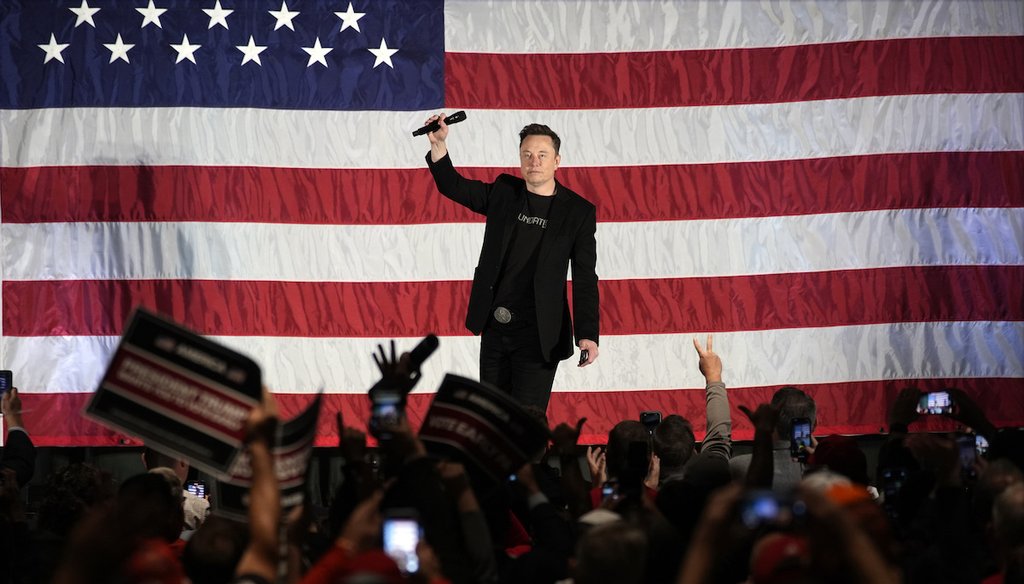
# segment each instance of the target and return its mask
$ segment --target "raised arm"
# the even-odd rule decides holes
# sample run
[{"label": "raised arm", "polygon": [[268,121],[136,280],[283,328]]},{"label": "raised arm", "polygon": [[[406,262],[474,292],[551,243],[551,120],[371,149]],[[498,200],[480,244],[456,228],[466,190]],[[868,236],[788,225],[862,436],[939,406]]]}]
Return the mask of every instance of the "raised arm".
[{"label": "raised arm", "polygon": [[440,122],[440,129],[427,135],[430,141],[431,149],[426,158],[427,163],[438,190],[441,194],[455,202],[468,208],[476,213],[485,214],[488,207],[489,197],[492,185],[479,181],[465,178],[455,169],[449,156],[446,141],[449,130],[443,119],[443,111],[440,115],[431,116],[426,123],[428,124],[436,120]]},{"label": "raised arm", "polygon": [[278,535],[281,513],[280,488],[275,474],[272,451],[277,423],[277,411],[272,395],[264,388],[263,403],[254,408],[247,424],[247,438],[252,470],[249,507],[250,541],[236,568],[236,576],[252,575],[261,577],[269,582],[277,581]]},{"label": "raised arm", "polygon": [[439,114],[432,116],[426,120],[424,125],[428,125],[435,121],[439,123],[440,129],[436,131],[427,134],[431,147],[431,160],[436,163],[448,155],[446,140],[449,130],[448,126],[444,121],[444,111]]},{"label": "raised arm", "polygon": [[707,456],[719,457],[727,461],[731,455],[731,417],[726,387],[722,379],[723,364],[720,358],[713,350],[713,337],[708,334],[706,347],[702,347],[697,339],[693,339],[694,346],[699,356],[699,368],[706,381],[706,434],[700,451]]},{"label": "raised arm", "polygon": [[760,404],[754,412],[742,405],[737,407],[749,418],[755,430],[752,454],[745,478],[745,485],[752,487],[768,489],[772,488],[774,480],[774,468],[773,435],[779,416],[779,411],[769,404]]}]

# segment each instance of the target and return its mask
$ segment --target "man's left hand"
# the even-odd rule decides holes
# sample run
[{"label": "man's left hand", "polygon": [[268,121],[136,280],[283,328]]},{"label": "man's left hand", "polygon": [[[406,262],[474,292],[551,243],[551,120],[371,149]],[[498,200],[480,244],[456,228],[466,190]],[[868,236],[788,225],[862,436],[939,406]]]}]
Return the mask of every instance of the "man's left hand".
[{"label": "man's left hand", "polygon": [[599,351],[597,343],[588,339],[581,339],[578,344],[579,349],[588,351],[588,357],[584,362],[579,363],[578,367],[585,367],[596,361]]}]

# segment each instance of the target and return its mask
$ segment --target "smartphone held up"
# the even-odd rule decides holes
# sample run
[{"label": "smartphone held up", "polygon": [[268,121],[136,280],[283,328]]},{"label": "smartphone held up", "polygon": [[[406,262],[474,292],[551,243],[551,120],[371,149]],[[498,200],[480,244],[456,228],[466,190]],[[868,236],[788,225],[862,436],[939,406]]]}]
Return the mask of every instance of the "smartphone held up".
[{"label": "smartphone held up", "polygon": [[786,528],[802,520],[806,514],[806,506],[802,500],[788,497],[783,497],[769,490],[755,490],[747,491],[740,503],[739,516],[742,523],[747,529],[755,530],[765,527]]},{"label": "smartphone held up", "polygon": [[206,483],[203,481],[188,481],[186,484],[186,490],[193,495],[199,498],[206,498]]},{"label": "smartphone held up", "polygon": [[386,512],[383,522],[383,541],[385,553],[395,561],[402,573],[411,574],[419,571],[419,559],[417,553],[417,549],[422,533],[418,518],[418,513],[413,509],[391,509]]},{"label": "smartphone held up", "polygon": [[655,430],[662,420],[662,415],[660,411],[655,411],[642,411],[640,414],[639,420],[643,425],[649,434],[653,435]]},{"label": "smartphone held up", "polygon": [[382,441],[391,439],[394,428],[399,424],[404,411],[404,399],[400,393],[383,391],[371,395],[371,415],[368,428],[371,434]]},{"label": "smartphone held up", "polygon": [[916,410],[918,414],[939,415],[948,415],[956,413],[956,405],[948,391],[939,391],[922,394],[917,406]]},{"label": "smartphone held up", "polygon": [[790,454],[792,458],[800,462],[806,462],[812,445],[811,436],[811,422],[809,418],[804,417],[792,419],[790,442]]}]

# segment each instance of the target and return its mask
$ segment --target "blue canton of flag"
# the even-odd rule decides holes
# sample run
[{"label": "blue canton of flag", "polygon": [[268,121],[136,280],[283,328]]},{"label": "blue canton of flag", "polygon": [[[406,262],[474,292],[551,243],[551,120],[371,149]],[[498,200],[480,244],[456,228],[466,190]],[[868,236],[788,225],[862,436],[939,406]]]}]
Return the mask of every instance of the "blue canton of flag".
[{"label": "blue canton of flag", "polygon": [[0,93],[0,109],[81,106],[164,106],[251,107],[293,109],[396,110],[403,111],[436,109],[443,106],[444,41],[442,0],[360,2],[324,1],[151,0],[127,2],[14,0],[0,4],[0,65],[5,83]]}]

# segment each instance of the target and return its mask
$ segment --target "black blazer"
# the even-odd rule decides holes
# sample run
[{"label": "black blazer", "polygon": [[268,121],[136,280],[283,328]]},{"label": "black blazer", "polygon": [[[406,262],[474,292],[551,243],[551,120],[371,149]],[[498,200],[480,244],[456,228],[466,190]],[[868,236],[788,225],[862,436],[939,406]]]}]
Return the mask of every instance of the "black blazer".
[{"label": "black blazer", "polygon": [[[583,339],[599,342],[599,297],[596,270],[596,209],[594,205],[558,182],[557,195],[550,208],[547,227],[541,241],[534,280],[535,302],[542,353],[549,360],[563,360],[573,355],[575,342]],[[525,180],[503,173],[492,183],[466,179],[456,172],[448,155],[434,164],[428,152],[426,159],[438,189],[443,195],[475,212],[486,216],[484,239],[473,281],[466,320],[467,329],[479,335],[487,323],[493,308],[495,288],[519,212],[524,208],[526,193]],[[573,310],[575,318],[575,335],[568,305],[566,276],[571,261],[573,273]]]}]

